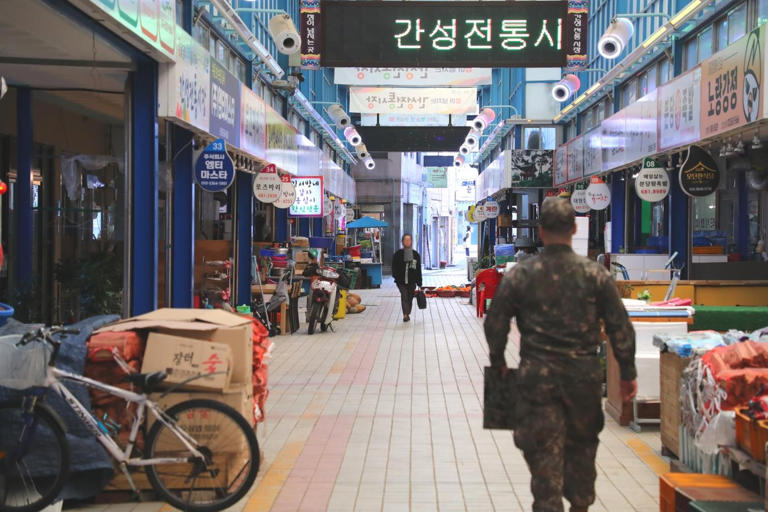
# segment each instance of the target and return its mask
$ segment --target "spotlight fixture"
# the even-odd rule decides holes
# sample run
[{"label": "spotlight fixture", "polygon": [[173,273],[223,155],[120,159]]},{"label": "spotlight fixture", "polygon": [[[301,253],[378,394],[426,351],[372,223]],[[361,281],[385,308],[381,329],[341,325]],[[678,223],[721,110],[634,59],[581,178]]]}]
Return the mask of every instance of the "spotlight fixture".
[{"label": "spotlight fixture", "polygon": [[466,157],[470,153],[472,148],[465,143],[459,149],[459,153],[464,156]]},{"label": "spotlight fixture", "polygon": [[666,171],[671,172],[672,172],[675,170],[675,166],[672,158],[670,156],[667,161],[666,170]]},{"label": "spotlight fixture", "polygon": [[740,155],[744,153],[744,145],[742,140],[740,138],[734,149],[735,153]]},{"label": "spotlight fixture", "polygon": [[457,167],[461,167],[464,165],[465,161],[466,160],[464,156],[460,154],[457,154],[454,158],[454,166]]},{"label": "spotlight fixture", "polygon": [[761,141],[759,137],[759,133],[757,130],[751,142],[751,148],[754,150],[761,149],[762,145]]},{"label": "spotlight fixture", "polygon": [[721,158],[725,158],[726,156],[726,146],[724,145],[722,145],[720,149],[719,156]]},{"label": "spotlight fixture", "polygon": [[552,95],[555,100],[559,102],[563,102],[575,95],[580,88],[581,84],[579,77],[573,74],[567,74],[557,83],[555,85],[552,90]]},{"label": "spotlight fixture", "polygon": [[631,40],[634,33],[634,26],[631,20],[624,18],[614,18],[611,22],[608,28],[601,37],[598,43],[598,52],[604,58],[612,60],[617,58],[624,50]]},{"label": "spotlight fixture", "polygon": [[736,155],[736,153],[733,146],[729,140],[725,148],[725,156],[727,157],[731,157]]}]

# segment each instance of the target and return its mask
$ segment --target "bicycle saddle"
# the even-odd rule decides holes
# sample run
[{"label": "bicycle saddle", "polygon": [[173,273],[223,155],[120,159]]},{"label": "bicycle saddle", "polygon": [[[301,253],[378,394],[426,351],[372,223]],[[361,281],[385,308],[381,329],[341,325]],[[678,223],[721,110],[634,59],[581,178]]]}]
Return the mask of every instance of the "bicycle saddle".
[{"label": "bicycle saddle", "polygon": [[129,374],[125,376],[124,380],[131,383],[146,392],[150,392],[167,378],[167,374],[165,372],[159,371],[158,372]]}]

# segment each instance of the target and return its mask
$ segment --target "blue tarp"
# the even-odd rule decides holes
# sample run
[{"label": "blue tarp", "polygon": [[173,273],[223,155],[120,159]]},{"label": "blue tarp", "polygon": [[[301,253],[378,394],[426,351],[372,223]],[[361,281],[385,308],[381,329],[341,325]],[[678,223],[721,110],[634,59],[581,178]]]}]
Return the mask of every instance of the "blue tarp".
[{"label": "blue tarp", "polygon": [[363,228],[381,228],[388,227],[388,223],[373,218],[371,217],[365,216],[346,224],[348,229]]},{"label": "blue tarp", "polygon": [[[61,416],[67,427],[66,437],[70,447],[71,465],[66,484],[60,495],[60,499],[84,499],[98,494],[111,479],[114,473],[111,460],[102,446],[65,403],[61,397],[52,392],[47,392],[45,401]],[[56,367],[77,374],[83,374],[87,351],[86,343],[93,331],[109,323],[116,321],[120,317],[113,315],[103,315],[84,320],[71,326],[81,332],[77,335],[70,335],[62,339],[62,343]],[[0,329],[0,336],[25,333],[40,326],[21,323],[11,320]],[[87,407],[91,407],[87,388],[79,384],[66,383],[67,388]],[[23,396],[23,392],[0,387],[0,402]],[[46,460],[36,462],[35,467],[39,470],[45,470]],[[2,425],[0,425],[0,435],[2,435]]]}]

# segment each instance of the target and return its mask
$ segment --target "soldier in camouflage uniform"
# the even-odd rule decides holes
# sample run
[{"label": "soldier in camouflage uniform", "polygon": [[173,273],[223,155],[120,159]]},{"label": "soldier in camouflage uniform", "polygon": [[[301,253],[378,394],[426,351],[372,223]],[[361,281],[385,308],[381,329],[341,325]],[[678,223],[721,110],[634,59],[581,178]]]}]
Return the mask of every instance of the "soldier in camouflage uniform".
[{"label": "soldier in camouflage uniform", "polygon": [[563,496],[570,502],[572,512],[586,511],[595,500],[596,458],[599,433],[604,425],[601,390],[603,372],[597,355],[602,320],[620,366],[622,397],[628,402],[636,394],[635,343],[634,331],[610,273],[600,265],[574,253],[570,245],[575,231],[575,213],[569,201],[550,197],[542,204],[540,232],[545,247],[541,254],[516,265],[504,278],[497,291],[485,323],[485,332],[490,350],[491,366],[507,372],[504,354],[511,321],[515,317],[521,334],[520,365],[518,372],[519,399],[517,413],[518,423],[514,433],[515,443],[523,452],[532,475],[533,512],[563,512]]}]

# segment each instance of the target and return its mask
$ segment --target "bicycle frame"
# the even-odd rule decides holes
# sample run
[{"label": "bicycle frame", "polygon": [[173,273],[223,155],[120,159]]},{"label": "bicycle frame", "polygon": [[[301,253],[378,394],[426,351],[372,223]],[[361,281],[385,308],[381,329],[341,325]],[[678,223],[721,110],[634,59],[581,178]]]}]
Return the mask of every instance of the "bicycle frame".
[{"label": "bicycle frame", "polygon": [[[204,459],[204,455],[197,450],[197,442],[184,431],[168,421],[164,413],[156,403],[148,399],[146,395],[136,393],[105,384],[89,378],[52,367],[48,371],[46,387],[57,392],[113,458],[122,466],[147,466],[159,464],[185,463],[198,458]],[[101,430],[97,421],[92,414],[63,384],[60,379],[79,383],[91,388],[110,394],[128,402],[137,404],[137,412],[131,430],[129,440],[124,451],[120,447],[110,436]],[[155,458],[151,459],[131,458],[131,453],[135,444],[139,429],[146,413],[147,409],[175,435],[194,456],[185,458]]]}]

